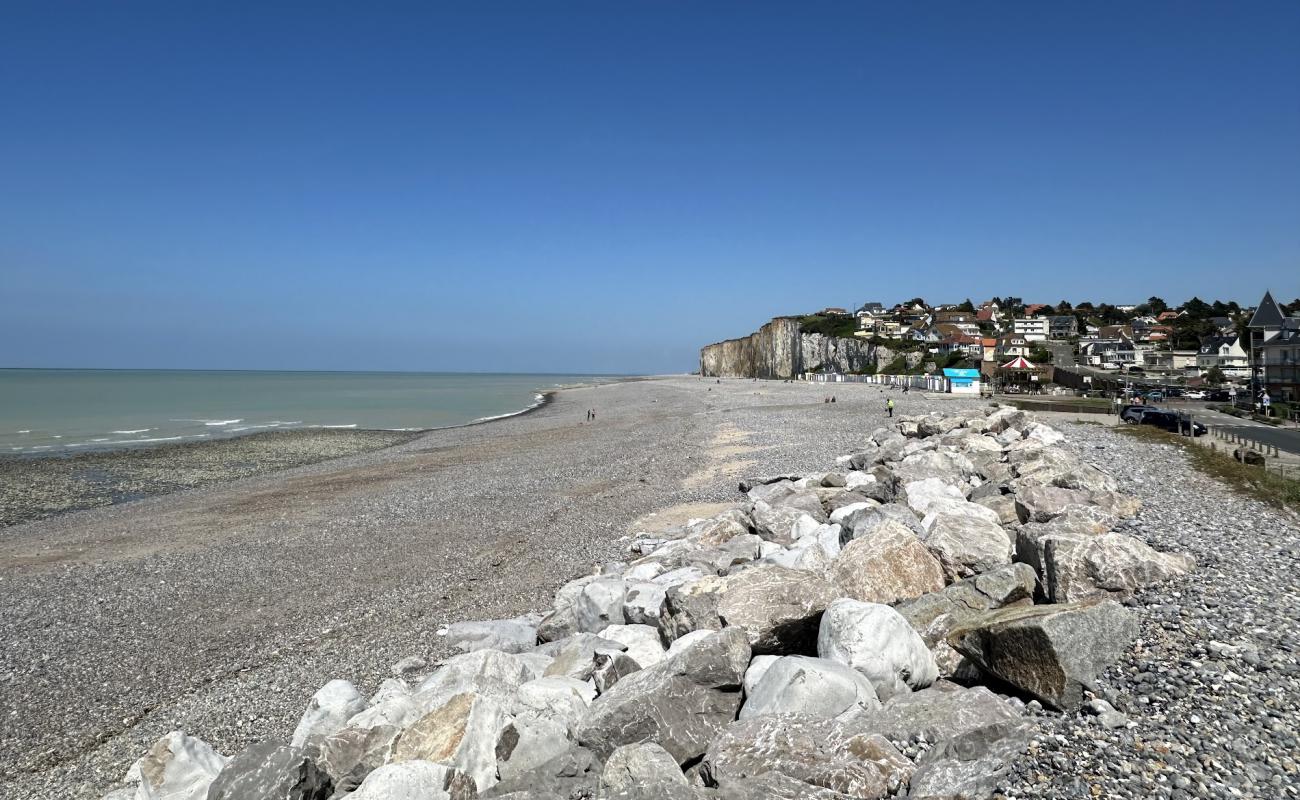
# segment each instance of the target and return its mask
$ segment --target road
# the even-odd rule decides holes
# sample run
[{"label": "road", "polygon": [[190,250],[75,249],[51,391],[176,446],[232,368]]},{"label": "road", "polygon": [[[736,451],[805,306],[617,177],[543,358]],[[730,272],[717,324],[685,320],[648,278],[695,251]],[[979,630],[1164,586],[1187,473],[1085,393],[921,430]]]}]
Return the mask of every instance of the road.
[{"label": "road", "polygon": [[1300,455],[1300,430],[1292,428],[1279,428],[1250,420],[1241,419],[1219,412],[1203,408],[1188,409],[1175,407],[1171,410],[1183,410],[1190,411],[1195,419],[1205,425],[1221,428],[1224,432],[1246,437],[1296,455]]}]

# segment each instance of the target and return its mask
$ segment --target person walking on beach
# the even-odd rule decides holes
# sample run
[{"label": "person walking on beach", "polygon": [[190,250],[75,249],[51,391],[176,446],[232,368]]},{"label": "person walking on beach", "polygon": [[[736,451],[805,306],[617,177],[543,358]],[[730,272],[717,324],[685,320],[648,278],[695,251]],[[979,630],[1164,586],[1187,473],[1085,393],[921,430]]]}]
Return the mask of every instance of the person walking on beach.
[{"label": "person walking on beach", "polygon": [[887,399],[887,403],[886,404],[888,417],[892,418],[893,414],[894,406],[894,401],[892,397]]}]

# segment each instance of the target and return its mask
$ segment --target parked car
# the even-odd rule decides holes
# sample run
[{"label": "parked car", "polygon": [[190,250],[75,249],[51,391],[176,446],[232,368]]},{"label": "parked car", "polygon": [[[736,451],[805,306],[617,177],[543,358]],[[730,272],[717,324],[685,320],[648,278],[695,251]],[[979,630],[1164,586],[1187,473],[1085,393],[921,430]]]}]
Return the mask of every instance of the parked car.
[{"label": "parked car", "polygon": [[1165,397],[1180,397],[1184,396],[1184,392],[1182,389],[1175,387],[1168,387],[1164,389]]},{"label": "parked car", "polygon": [[1137,424],[1140,420],[1143,413],[1149,411],[1155,411],[1160,410],[1153,406],[1141,405],[1131,405],[1125,407],[1121,410],[1120,417],[1122,421],[1132,424]]},{"label": "parked car", "polygon": [[1152,391],[1146,395],[1148,402],[1154,403],[1162,401],[1165,399],[1165,395],[1159,391]]},{"label": "parked car", "polygon": [[1207,393],[1199,390],[1194,390],[1186,393],[1185,398],[1193,400],[1203,400],[1207,398]]},{"label": "parked car", "polygon": [[1227,402],[1231,400],[1231,393],[1227,390],[1212,390],[1207,394],[1206,399],[1213,402]]},{"label": "parked car", "polygon": [[[1144,425],[1150,425],[1171,432],[1180,433],[1180,420],[1177,412],[1155,409],[1142,412],[1138,423]],[[1199,422],[1191,421],[1193,436],[1204,435],[1208,430]]]}]

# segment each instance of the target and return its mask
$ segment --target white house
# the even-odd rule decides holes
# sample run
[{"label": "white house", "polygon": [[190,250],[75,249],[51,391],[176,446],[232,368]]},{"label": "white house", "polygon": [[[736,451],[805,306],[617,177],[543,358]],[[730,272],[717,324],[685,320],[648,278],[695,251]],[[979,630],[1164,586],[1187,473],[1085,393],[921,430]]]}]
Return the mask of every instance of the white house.
[{"label": "white house", "polygon": [[1049,317],[1024,317],[1013,320],[1013,332],[1022,336],[1028,341],[1044,341],[1048,339],[1049,331]]},{"label": "white house", "polygon": [[1227,377],[1249,377],[1249,357],[1237,336],[1216,336],[1204,338],[1197,355],[1196,366],[1203,372],[1217,366]]}]

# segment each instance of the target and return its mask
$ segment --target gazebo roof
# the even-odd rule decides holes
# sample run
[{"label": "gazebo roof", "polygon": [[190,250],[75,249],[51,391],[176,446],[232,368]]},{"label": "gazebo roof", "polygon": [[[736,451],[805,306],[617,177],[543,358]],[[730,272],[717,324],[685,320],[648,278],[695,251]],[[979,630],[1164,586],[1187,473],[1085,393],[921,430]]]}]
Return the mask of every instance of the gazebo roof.
[{"label": "gazebo roof", "polygon": [[1008,370],[1035,370],[1039,368],[1023,357],[1018,357],[1001,366],[1001,369]]}]

